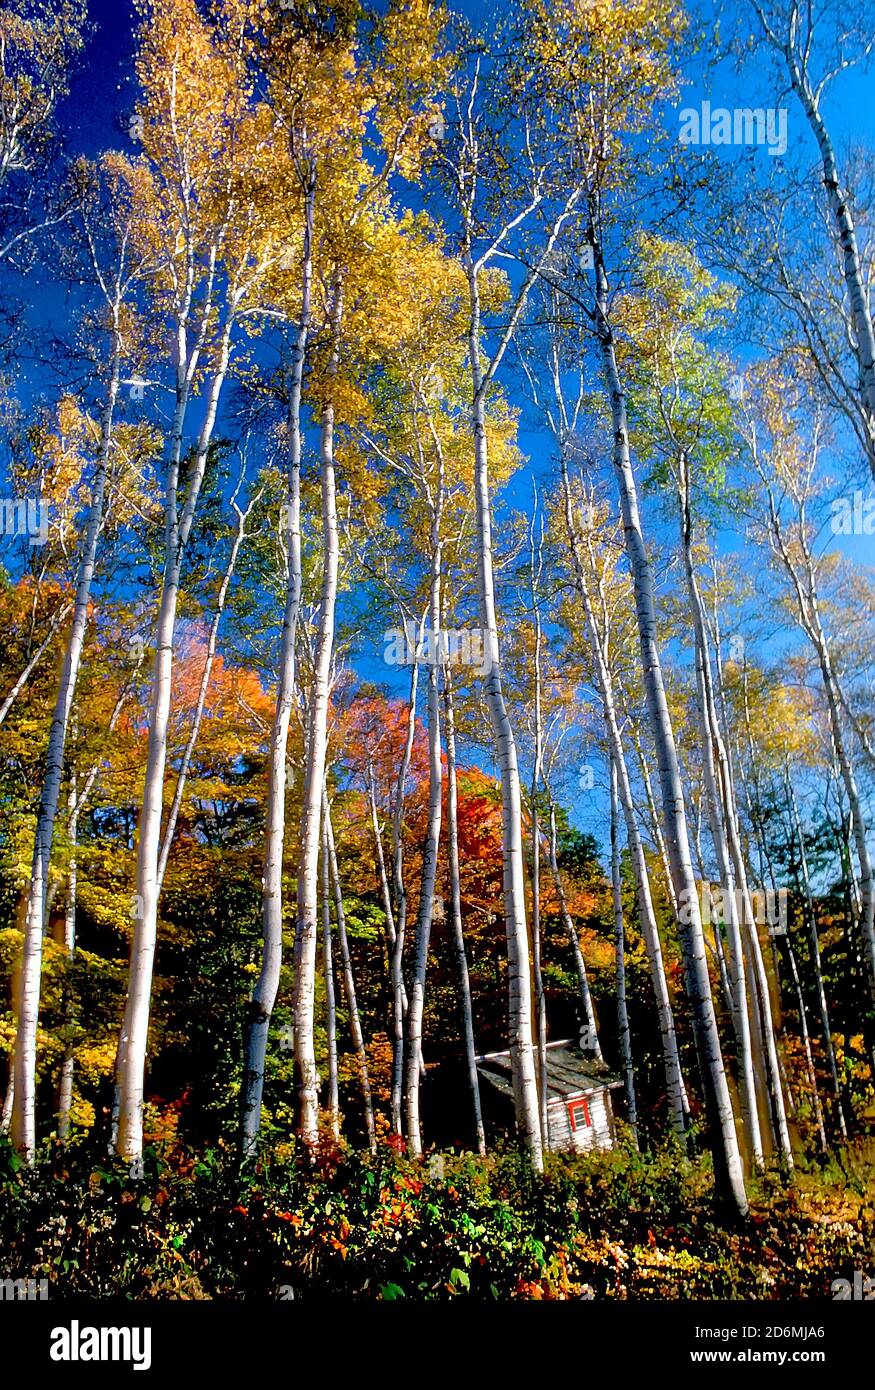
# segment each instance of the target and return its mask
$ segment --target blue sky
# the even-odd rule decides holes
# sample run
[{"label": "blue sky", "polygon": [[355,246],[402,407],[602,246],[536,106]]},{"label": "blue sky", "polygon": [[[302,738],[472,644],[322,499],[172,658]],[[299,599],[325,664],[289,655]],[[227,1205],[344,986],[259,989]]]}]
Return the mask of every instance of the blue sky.
[{"label": "blue sky", "polygon": [[[124,128],[136,100],[130,64],[136,18],[131,0],[90,0],[90,11],[96,30],[88,45],[85,60],[59,113],[68,151],[93,156],[106,147],[125,145]],[[690,59],[685,74],[687,84],[677,110],[709,100],[713,106],[769,106],[777,100],[761,64],[754,60],[739,76],[727,61],[706,78],[700,60]],[[851,144],[864,143],[871,149],[875,138],[875,106],[872,75],[854,71],[842,75],[825,101],[824,110],[841,153]],[[543,477],[552,470],[552,444],[544,433],[525,427],[521,439],[529,463],[510,485],[499,505],[527,509],[531,493],[531,470]],[[32,313],[44,322],[64,315],[56,291],[44,286],[33,296]],[[809,145],[812,159],[817,154],[795,98],[785,95],[791,144],[798,137]],[[841,546],[856,562],[875,564],[875,536],[842,539]],[[405,690],[408,676],[403,672],[393,673],[378,660],[361,663],[365,676],[392,684],[399,694]],[[495,7],[491,0],[465,0],[457,6],[477,25]],[[602,804],[589,810],[580,806],[580,823],[587,829],[604,820]],[[737,549],[739,537],[727,531],[719,537],[722,550]],[[714,7],[702,0],[697,12],[706,19],[714,18]],[[668,124],[677,119],[677,112],[669,110],[661,114]],[[745,2],[732,8],[735,16],[749,11]],[[764,150],[758,157],[767,160]]]}]

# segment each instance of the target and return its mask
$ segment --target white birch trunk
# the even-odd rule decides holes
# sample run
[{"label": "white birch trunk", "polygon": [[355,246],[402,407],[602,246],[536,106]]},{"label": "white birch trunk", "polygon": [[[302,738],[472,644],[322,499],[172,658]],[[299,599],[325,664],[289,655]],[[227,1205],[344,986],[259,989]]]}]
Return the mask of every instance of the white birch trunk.
[{"label": "white birch trunk", "polygon": [[121,344],[118,323],[119,304],[116,300],[111,366],[86,529],[79,563],[72,623],[50,730],[43,783],[37,818],[21,960],[18,971],[13,1104],[10,1129],[12,1142],[30,1163],[34,1155],[36,1140],[36,1044],[40,994],[43,938],[45,923],[50,859],[59,799],[68,726],[86,632],[97,545],[101,527],[115,407],[120,383]]},{"label": "white birch trunk", "polygon": [[119,1156],[139,1162],[143,1146],[143,1105],[152,980],[157,937],[158,873],[176,618],[182,560],[192,525],[212,439],[221,391],[227,375],[233,318],[228,317],[220,340],[217,365],[207,396],[204,419],[187,482],[186,497],[181,518],[177,511],[177,491],[184,414],[188,398],[187,388],[178,391],[166,505],[165,563],[158,620],[144,792],[140,815],[133,930],[126,1006],[121,1029],[118,1056],[118,1125],[115,1143]]},{"label": "white birch trunk", "polygon": [[492,518],[486,425],[486,388],[480,360],[481,343],[479,286],[475,267],[468,261],[469,289],[472,313],[469,337],[469,351],[473,390],[472,415],[474,438],[478,582],[484,653],[489,668],[483,683],[501,772],[503,878],[508,960],[509,1043],[518,1133],[536,1171],[542,1171],[543,1163],[537,1080],[532,1043],[532,1008],[528,935],[526,923],[521,793],[516,743],[504,697],[495,600],[492,543]]},{"label": "white birch trunk", "polygon": [[474,1121],[474,1126],[478,1153],[483,1157],[486,1153],[486,1140],[482,1112],[476,1056],[471,990],[462,914],[458,830],[458,793],[453,692],[451,671],[448,663],[444,669],[444,702],[447,757],[447,837],[450,890],[451,916],[459,975],[463,1030],[468,1078]]},{"label": "white birch trunk", "polygon": [[785,55],[793,87],[799,98],[820,152],[824,185],[841,255],[842,270],[849,301],[853,331],[847,335],[858,366],[858,384],[867,439],[869,464],[875,478],[875,337],[869,295],[857,242],[856,229],[848,198],[841,186],[834,146],[820,109],[819,99],[811,84],[806,62],[799,63],[794,42],[788,33]]},{"label": "white birch trunk", "polygon": [[689,490],[686,458],[682,456],[679,462],[678,498],[680,513],[682,552],[693,626],[697,693],[697,712],[708,818],[726,918],[733,1023],[736,1044],[742,1117],[754,1167],[759,1170],[764,1166],[764,1152],[760,1127],[754,1057],[746,981],[746,963],[736,889],[736,879],[725,832],[723,804],[715,759],[710,661],[705,637],[703,608],[693,565]]},{"label": "white birch trunk", "polygon": [[626,991],[625,952],[625,939],[620,866],[618,784],[616,763],[613,754],[609,754],[610,768],[610,827],[612,895],[615,931],[618,1031],[627,1106],[627,1116],[636,1148],[639,1142],[634,1071]]},{"label": "white birch trunk", "polygon": [[326,998],[326,1027],[328,1062],[328,1083],[327,1106],[332,1137],[338,1142],[340,1135],[336,998],[333,959],[329,855],[327,817],[323,813],[322,841],[320,862],[321,874],[323,948],[323,963]]},{"label": "white birch trunk", "polygon": [[626,402],[618,371],[613,335],[608,316],[608,290],[601,250],[593,237],[597,292],[597,331],[613,426],[613,460],[619,491],[626,547],[633,578],[646,699],[660,777],[666,838],[676,898],[682,909],[681,935],[688,991],[701,1066],[706,1112],[709,1124],[717,1195],[743,1216],[748,1210],[740,1151],[713,1004],[696,886],[690,857],[685,808],[674,736],[663,682],[659,652],[652,572],[641,529],[636,486],[630,457]]},{"label": "white birch trunk", "polygon": [[217,597],[215,611],[211,622],[203,669],[189,734],[180,764],[173,798],[168,815],[159,857],[157,875],[157,890],[160,897],[190,767],[200,730],[216,652],[218,633],[230,584],[233,576],[240,548],[243,542],[246,514],[236,507],[238,519],[237,527],[226,567]]},{"label": "white birch trunk", "polygon": [[326,766],[328,712],[331,664],[333,651],[339,556],[334,446],[335,411],[330,389],[338,368],[343,302],[340,282],[334,284],[331,314],[331,356],[328,369],[327,398],[322,408],[320,462],[323,562],[318,631],[308,710],[306,762],[298,870],[295,957],[296,970],[294,1000],[295,1046],[299,1102],[299,1133],[305,1145],[314,1145],[318,1140],[318,1075],[316,1066],[314,1032],[316,953],[318,914],[318,861],[322,799]]},{"label": "white birch trunk", "polygon": [[315,179],[305,188],[305,216],[301,290],[301,313],[292,356],[287,417],[289,460],[286,515],[287,590],[280,645],[278,685],[269,756],[262,889],[263,952],[260,973],[251,999],[244,1037],[244,1071],[241,1100],[241,1145],[244,1156],[254,1152],[259,1132],[268,1034],[279,985],[282,957],[283,903],[283,864],[285,832],[288,735],[296,684],[296,645],[302,590],[300,483],[302,448],[301,411],[303,376],[312,314],[312,248],[315,193]]},{"label": "white birch trunk", "polygon": [[49,630],[42,642],[35,650],[10,691],[0,706],[0,724],[2,724],[17,698],[26,685],[31,675],[53,640],[59,628],[71,611],[71,604],[62,603],[51,619]]},{"label": "white birch trunk", "polygon": [[433,917],[442,816],[443,776],[440,719],[439,680],[441,645],[441,590],[442,556],[441,527],[443,500],[442,466],[432,511],[431,540],[431,574],[429,598],[429,621],[432,635],[427,694],[429,764],[429,794],[426,838],[423,855],[419,904],[416,927],[413,971],[408,999],[406,1081],[406,1110],[408,1150],[413,1157],[421,1157],[423,1152],[420,1107],[421,1054],[425,991],[429,944]]},{"label": "white birch trunk", "polygon": [[[806,537],[804,515],[799,513],[798,546],[804,566],[804,576],[801,576],[787,545],[784,529],[771,486],[767,482],[766,489],[772,546],[788,575],[796,597],[799,623],[816,653],[826,696],[832,742],[849,807],[860,874],[859,893],[859,922],[870,998],[875,1002],[875,873],[868,843],[868,829],[847,744],[841,716],[842,702],[829,643],[821,621],[813,557]],[[857,889],[852,876],[852,893]]]},{"label": "white birch trunk", "polygon": [[[67,956],[66,966],[67,974],[64,984],[64,1013],[65,1025],[68,1030],[73,1022],[72,994],[69,973],[75,955],[78,870],[77,857],[78,827],[77,779],[75,765],[70,772],[68,800],[68,837],[70,845],[67,896],[64,921],[63,944]],[[65,1046],[59,1081],[57,1120],[57,1134],[59,1143],[63,1146],[67,1143],[69,1136],[75,1060],[72,1044],[68,1037]]]},{"label": "white birch trunk", "polygon": [[806,921],[808,928],[812,963],[814,967],[818,1005],[823,1041],[828,1063],[835,1102],[836,1119],[843,1139],[847,1140],[847,1129],[842,1092],[838,1074],[834,1047],[832,1039],[829,1008],[824,985],[817,921],[810,881],[807,855],[798,807],[788,768],[786,774],[786,784],[800,859],[800,868],[805,898]]},{"label": "white birch trunk", "polygon": [[543,564],[543,524],[536,558],[535,531],[537,512],[537,495],[535,491],[530,537],[530,586],[535,632],[534,669],[534,706],[535,746],[530,799],[532,851],[531,879],[532,885],[532,954],[535,997],[539,1106],[542,1140],[546,1147],[549,1142],[546,1000],[543,977],[540,890],[541,868],[541,842],[538,804],[537,800],[542,778],[543,751],[541,654],[542,632],[538,586]]},{"label": "white birch trunk", "polygon": [[[411,761],[415,734],[419,671],[419,656],[426,617],[424,613],[417,638],[411,677],[407,732],[403,754],[397,777],[393,818],[392,839],[393,889],[395,905],[395,938],[391,964],[393,1051],[391,1098],[391,1111],[393,1130],[399,1137],[403,1131],[402,1119],[404,1066],[404,1040],[405,1020],[408,1004],[403,971],[403,958],[406,938],[407,896],[404,874],[404,849],[403,832],[405,787]],[[405,637],[408,631],[405,617]]]},{"label": "white birch trunk", "polygon": [[[603,626],[600,627],[582,558],[574,521],[567,467],[563,459],[563,482],[566,527],[568,531],[577,588],[581,601],[602,704],[612,766],[618,778],[619,798],[623,808],[627,837],[635,880],[640,923],[645,942],[660,1030],[669,1114],[675,1134],[683,1138],[688,1127],[689,1107],[681,1068],[672,1007],[667,982],[647,863],[635,813],[635,808],[615,702],[613,675],[610,669],[605,599],[602,579],[598,580]],[[590,564],[595,559],[590,546]]]},{"label": "white birch trunk", "polygon": [[599,1040],[597,1022],[587,973],[578,935],[567,904],[567,899],[558,859],[558,836],[555,804],[551,796],[549,813],[550,821],[549,852],[551,870],[559,904],[560,917],[571,944],[574,957],[581,1003],[581,1012],[587,1045],[583,1050],[589,1052],[599,1063],[604,1061]]},{"label": "white birch trunk", "polygon": [[323,813],[329,868],[333,886],[342,972],[353,1050],[357,1059],[369,1148],[372,1153],[376,1150],[376,1132],[367,1060],[367,1054],[361,1024],[346,926],[345,912],[334,837],[330,806],[327,794],[323,789]]}]

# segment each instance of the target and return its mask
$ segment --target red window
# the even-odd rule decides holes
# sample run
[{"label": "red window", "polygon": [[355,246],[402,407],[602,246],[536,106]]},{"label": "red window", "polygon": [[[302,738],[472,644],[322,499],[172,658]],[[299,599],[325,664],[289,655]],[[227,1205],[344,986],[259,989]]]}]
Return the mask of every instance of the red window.
[{"label": "red window", "polygon": [[568,1115],[571,1128],[573,1132],[591,1126],[591,1121],[588,1103],[586,1098],[579,1098],[567,1102]]}]

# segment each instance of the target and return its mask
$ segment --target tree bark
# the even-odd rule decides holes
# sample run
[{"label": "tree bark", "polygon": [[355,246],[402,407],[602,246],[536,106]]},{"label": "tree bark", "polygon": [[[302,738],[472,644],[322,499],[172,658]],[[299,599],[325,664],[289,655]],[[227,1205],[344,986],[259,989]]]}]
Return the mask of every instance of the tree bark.
[{"label": "tree bark", "polygon": [[308,711],[306,766],[301,827],[297,893],[296,970],[294,1002],[296,1060],[299,1091],[299,1133],[306,1146],[318,1141],[318,1084],[314,1040],[314,1012],[318,890],[317,881],[321,804],[325,776],[330,672],[333,649],[339,560],[334,447],[335,412],[331,391],[338,370],[343,302],[342,283],[336,280],[330,317],[332,338],[325,402],[322,407],[320,476],[321,488],[323,563],[318,633]]},{"label": "tree bark", "polygon": [[528,933],[526,925],[521,793],[516,743],[504,696],[494,588],[491,505],[486,424],[486,392],[489,387],[481,366],[481,340],[480,294],[477,271],[468,256],[468,272],[471,312],[469,354],[473,388],[472,419],[474,436],[478,586],[485,659],[489,665],[483,684],[501,770],[503,879],[508,960],[509,1043],[518,1133],[535,1171],[542,1171],[543,1163],[537,1080],[532,1044],[532,1011]]},{"label": "tree bark", "polygon": [[754,1167],[760,1171],[764,1165],[764,1154],[760,1126],[752,1039],[746,982],[746,966],[735,874],[727,840],[712,721],[711,669],[705,638],[703,608],[693,565],[690,503],[686,456],[679,459],[678,493],[682,555],[693,623],[699,732],[709,824],[719,878],[727,930],[733,1026],[735,1035],[743,1122]]},{"label": "tree bark", "polygon": [[72,623],[50,729],[43,783],[37,817],[21,959],[18,970],[16,1036],[14,1054],[14,1096],[10,1128],[12,1144],[29,1162],[33,1162],[36,1140],[36,1045],[41,982],[42,946],[45,923],[50,859],[59,800],[68,727],[86,633],[97,545],[101,527],[116,402],[120,383],[121,337],[118,324],[119,304],[117,299],[115,305],[111,363],[87,523],[78,569]]},{"label": "tree bark", "polygon": [[[393,812],[392,845],[393,890],[395,905],[395,938],[391,966],[393,1042],[391,1109],[393,1130],[399,1136],[403,1133],[404,1031],[408,1003],[404,980],[403,967],[407,917],[407,895],[404,874],[404,845],[403,832],[405,787],[411,761],[415,735],[420,653],[425,619],[424,614],[418,634],[411,673],[407,734],[401,762],[398,771]],[[405,617],[405,638],[408,631]]]},{"label": "tree bark", "polygon": [[608,315],[608,289],[601,248],[592,232],[596,272],[597,332],[614,433],[613,462],[619,490],[625,541],[633,578],[647,707],[658,762],[667,846],[677,902],[684,907],[681,934],[687,985],[701,1065],[718,1197],[744,1216],[749,1212],[740,1153],[713,1005],[696,886],[690,859],[685,807],[673,730],[665,693],[659,653],[652,572],[641,529],[637,493],[630,455],[626,403],[617,365],[613,334]]},{"label": "tree bark", "polygon": [[787,791],[799,853],[799,862],[805,901],[805,915],[808,928],[812,963],[814,968],[820,1021],[835,1102],[837,1123],[843,1139],[848,1139],[842,1092],[838,1074],[827,999],[824,985],[817,919],[812,894],[803,832],[796,798],[788,768],[785,773]]},{"label": "tree bark", "polygon": [[450,888],[451,916],[459,975],[464,1043],[477,1149],[481,1156],[486,1155],[486,1140],[482,1112],[476,1056],[471,989],[462,915],[458,828],[458,795],[453,690],[451,670],[448,662],[444,669],[444,700],[447,760],[447,835]]},{"label": "tree bark", "polygon": [[537,514],[537,495],[535,491],[530,532],[530,587],[535,633],[534,666],[534,704],[535,746],[530,799],[532,852],[531,869],[532,895],[532,957],[535,994],[539,1111],[543,1144],[548,1147],[549,1140],[546,1001],[543,976],[540,889],[541,867],[541,842],[538,799],[542,777],[543,753],[541,650],[542,646],[542,628],[540,611],[539,582],[543,566],[543,523],[536,557],[535,530]]},{"label": "tree bark", "polygon": [[[156,651],[143,798],[140,815],[133,928],[126,1007],[122,1024],[118,1057],[118,1124],[116,1147],[120,1156],[139,1162],[143,1146],[143,1104],[153,968],[157,940],[158,868],[176,623],[182,561],[197,506],[218,411],[219,400],[228,370],[233,315],[228,316],[221,334],[216,368],[208,391],[204,418],[186,486],[186,496],[181,518],[177,509],[177,489],[181,454],[183,421],[188,399],[188,385],[179,385],[165,511],[165,564],[156,637]],[[187,355],[180,351],[181,364]]]},{"label": "tree bark", "polygon": [[[676,1134],[683,1138],[688,1127],[689,1107],[681,1069],[672,1007],[667,982],[647,863],[635,813],[635,807],[615,704],[613,676],[609,664],[608,635],[603,580],[597,579],[602,612],[601,628],[580,551],[580,541],[574,522],[567,465],[563,459],[563,486],[566,523],[577,590],[581,600],[602,704],[612,766],[616,774],[635,880],[640,922],[645,941],[660,1030],[670,1120]],[[590,545],[589,552],[591,565],[595,559]]]},{"label": "tree bark", "polygon": [[439,678],[442,652],[441,622],[442,618],[441,587],[442,566],[443,462],[441,457],[436,492],[432,502],[431,539],[431,572],[429,596],[429,621],[431,629],[431,660],[429,665],[427,698],[429,761],[429,795],[426,840],[424,849],[415,943],[414,965],[408,1002],[408,1033],[406,1074],[406,1112],[408,1149],[413,1157],[422,1157],[420,1102],[421,1056],[425,990],[429,944],[434,912],[434,903],[442,821],[443,775],[440,720]]},{"label": "tree bark", "polygon": [[358,1006],[352,963],[347,934],[345,913],[328,793],[323,789],[323,813],[329,865],[334,894],[342,972],[353,1050],[357,1059],[369,1148],[372,1153],[376,1150],[376,1132],[366,1050]]},{"label": "tree bark", "polygon": [[[75,765],[70,770],[68,801],[68,837],[70,844],[67,897],[65,909],[63,944],[67,956],[64,989],[64,1014],[65,1028],[69,1031],[73,1022],[73,999],[69,975],[75,953],[78,870],[77,857],[78,826],[77,781]],[[69,1138],[75,1062],[72,1040],[68,1037],[65,1044],[58,1089],[57,1134],[60,1145],[65,1146]]]},{"label": "tree bark", "polygon": [[287,418],[289,450],[289,466],[286,511],[287,590],[280,647],[279,679],[270,746],[263,867],[262,916],[263,947],[260,974],[250,1002],[244,1037],[244,1073],[241,1101],[241,1145],[244,1155],[253,1153],[259,1131],[268,1035],[280,979],[283,943],[283,866],[285,835],[288,736],[296,682],[296,648],[302,589],[300,478],[302,450],[301,409],[304,369],[312,314],[312,258],[315,193],[315,171],[305,189],[305,212],[301,278],[301,313],[291,361]]},{"label": "tree bark", "polygon": [[0,706],[0,725],[4,721],[18,696],[26,685],[31,675],[52,642],[58,630],[69,614],[73,605],[62,602],[51,619],[48,632],[39,646],[34,651],[9,693]]},{"label": "tree bark", "polygon": [[829,643],[821,620],[814,561],[806,535],[804,510],[800,510],[798,521],[798,548],[804,567],[802,577],[788,548],[783,525],[770,483],[765,478],[755,453],[754,459],[765,485],[770,533],[773,549],[783,566],[795,593],[799,626],[808,638],[816,654],[824,687],[833,745],[849,806],[860,875],[859,923],[871,1002],[875,1002],[875,873],[868,844],[868,829],[851,760],[848,751],[841,719],[842,702]]},{"label": "tree bark", "polygon": [[339,1142],[340,1133],[336,1001],[333,960],[329,855],[327,817],[323,812],[322,844],[320,861],[321,874],[323,945],[323,961],[326,998],[326,1027],[329,1074],[327,1104],[332,1137]]},{"label": "tree bark", "polygon": [[856,229],[848,199],[841,187],[834,147],[820,108],[818,96],[813,88],[805,59],[800,62],[794,40],[795,32],[789,31],[784,51],[792,85],[798,96],[819,149],[823,172],[823,180],[841,254],[842,268],[850,306],[853,331],[848,337],[857,362],[862,410],[867,432],[869,465],[875,479],[875,338],[869,298],[857,242]]},{"label": "tree bark", "polygon": [[627,1106],[627,1117],[636,1148],[639,1144],[634,1071],[626,993],[625,942],[620,865],[618,793],[617,788],[617,770],[614,758],[610,753],[610,811],[611,873],[615,934],[618,1030]]}]

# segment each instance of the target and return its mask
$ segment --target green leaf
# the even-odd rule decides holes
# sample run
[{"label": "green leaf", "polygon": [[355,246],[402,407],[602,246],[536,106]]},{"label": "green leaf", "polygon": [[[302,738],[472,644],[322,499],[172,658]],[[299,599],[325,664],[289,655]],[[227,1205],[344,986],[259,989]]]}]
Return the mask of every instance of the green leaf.
[{"label": "green leaf", "polygon": [[403,1289],[395,1283],[388,1283],[380,1287],[380,1297],[387,1301],[391,1301],[405,1297]]}]

